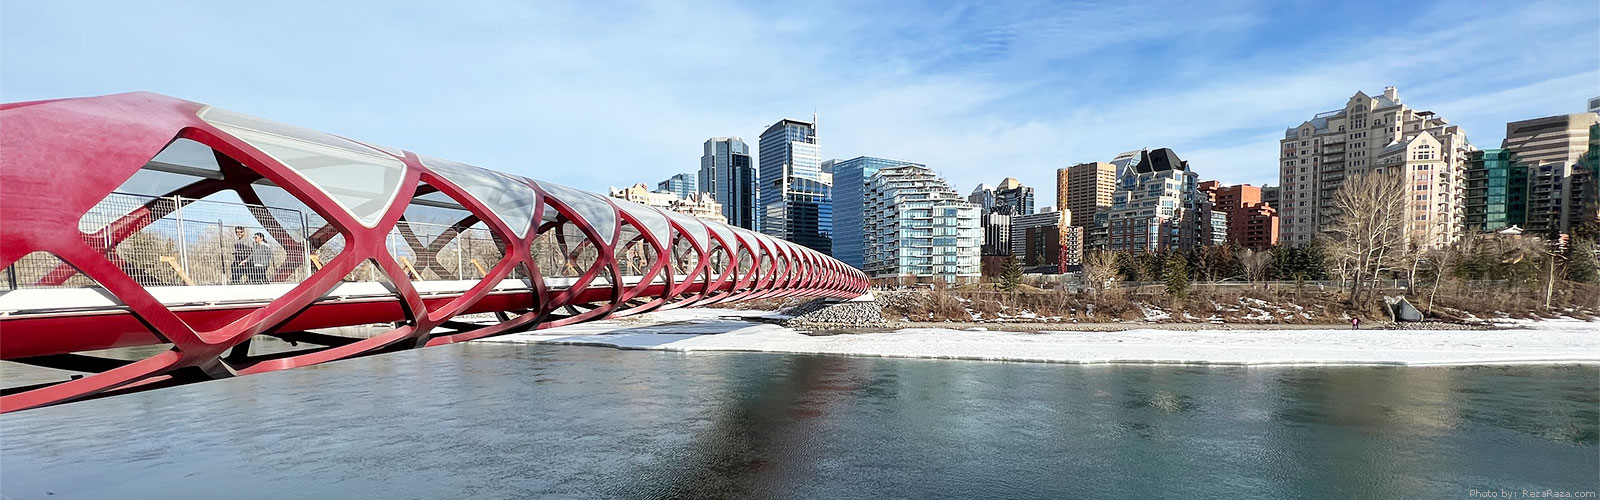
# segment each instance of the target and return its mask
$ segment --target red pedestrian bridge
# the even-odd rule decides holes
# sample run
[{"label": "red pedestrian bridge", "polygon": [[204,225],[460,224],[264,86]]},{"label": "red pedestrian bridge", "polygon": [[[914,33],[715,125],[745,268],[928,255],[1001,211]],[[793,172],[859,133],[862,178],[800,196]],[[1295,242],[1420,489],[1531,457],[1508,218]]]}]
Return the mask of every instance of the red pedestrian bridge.
[{"label": "red pedestrian bridge", "polygon": [[0,362],[45,369],[56,378],[8,385],[0,395],[0,413],[186,382],[279,370],[363,355],[461,342],[506,333],[674,308],[774,297],[856,297],[869,286],[864,273],[805,247],[740,228],[554,184],[249,116],[189,101],[143,93],[0,104]]}]

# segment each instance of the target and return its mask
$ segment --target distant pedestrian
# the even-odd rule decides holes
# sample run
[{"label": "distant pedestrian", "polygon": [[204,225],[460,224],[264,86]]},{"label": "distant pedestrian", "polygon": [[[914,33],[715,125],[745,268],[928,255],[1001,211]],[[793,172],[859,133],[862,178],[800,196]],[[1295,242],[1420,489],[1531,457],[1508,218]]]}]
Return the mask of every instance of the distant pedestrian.
[{"label": "distant pedestrian", "polygon": [[1359,330],[1360,322],[1360,317],[1351,317],[1352,330]]},{"label": "distant pedestrian", "polygon": [[236,239],[233,245],[233,251],[229,269],[229,283],[239,283],[248,280],[248,258],[253,245],[250,239],[248,239],[246,229],[241,226],[235,226],[234,231]]},{"label": "distant pedestrian", "polygon": [[272,254],[270,244],[266,242],[265,235],[257,231],[254,235],[254,241],[250,248],[246,262],[249,266],[247,282],[262,283],[266,282],[266,269],[271,264]]}]

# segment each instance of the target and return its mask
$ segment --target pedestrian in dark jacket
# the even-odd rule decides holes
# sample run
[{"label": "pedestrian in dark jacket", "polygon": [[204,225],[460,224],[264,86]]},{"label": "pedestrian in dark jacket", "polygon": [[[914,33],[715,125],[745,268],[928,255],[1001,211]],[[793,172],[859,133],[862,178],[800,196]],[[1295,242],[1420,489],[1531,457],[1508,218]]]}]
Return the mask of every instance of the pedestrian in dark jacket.
[{"label": "pedestrian in dark jacket", "polygon": [[270,244],[266,242],[264,233],[256,232],[254,236],[254,242],[250,249],[247,260],[249,277],[248,281],[256,283],[266,283],[266,271],[272,260],[272,253]]},{"label": "pedestrian in dark jacket", "polygon": [[233,245],[233,251],[228,271],[230,276],[229,283],[240,283],[247,280],[249,267],[247,263],[253,244],[247,236],[246,228],[237,225],[234,229],[236,240]]}]

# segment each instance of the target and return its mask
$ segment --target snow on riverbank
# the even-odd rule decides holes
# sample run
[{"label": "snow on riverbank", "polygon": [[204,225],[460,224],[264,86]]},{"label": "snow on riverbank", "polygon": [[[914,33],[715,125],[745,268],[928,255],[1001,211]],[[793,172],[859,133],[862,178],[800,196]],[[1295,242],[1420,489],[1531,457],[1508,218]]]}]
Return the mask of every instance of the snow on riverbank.
[{"label": "snow on riverbank", "polygon": [[890,332],[812,336],[781,326],[742,319],[771,313],[720,309],[688,309],[653,313],[642,317],[586,323],[567,327],[489,338],[481,342],[574,344],[671,351],[732,351],[1075,363],[1151,363],[1253,365],[1337,364],[1440,365],[1559,363],[1600,364],[1600,323],[1575,321],[1519,322],[1514,330],[1272,330],[1180,331],[1141,329],[1116,332],[1051,331],[1036,333],[915,328]]}]

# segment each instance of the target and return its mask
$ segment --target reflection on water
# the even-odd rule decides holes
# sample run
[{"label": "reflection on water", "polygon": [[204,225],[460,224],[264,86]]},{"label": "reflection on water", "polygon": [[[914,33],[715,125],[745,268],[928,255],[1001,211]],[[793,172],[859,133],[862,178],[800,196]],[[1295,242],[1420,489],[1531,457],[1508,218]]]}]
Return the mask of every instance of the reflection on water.
[{"label": "reflection on water", "polygon": [[577,347],[476,344],[425,349],[23,412],[0,418],[0,492],[10,498],[214,498],[225,484],[227,498],[330,497],[403,498],[475,497],[772,498],[1057,498],[1075,495],[1418,498],[1466,497],[1469,489],[1596,490],[1600,381],[1595,367],[1397,368],[1366,367],[1257,369],[1162,366],[1092,366],[721,353],[661,353]]}]

